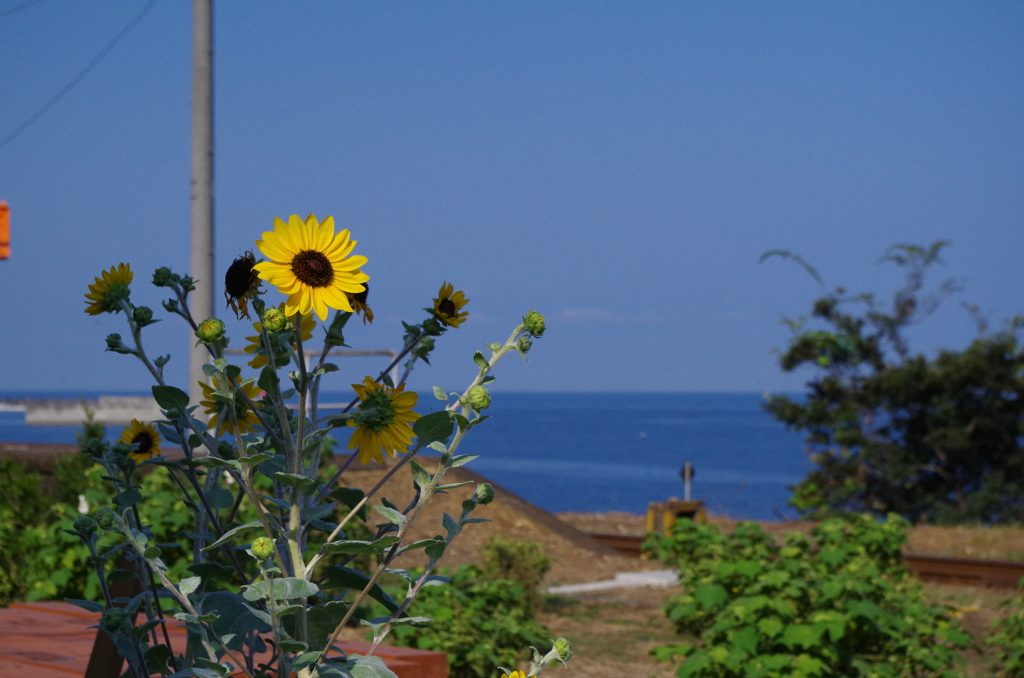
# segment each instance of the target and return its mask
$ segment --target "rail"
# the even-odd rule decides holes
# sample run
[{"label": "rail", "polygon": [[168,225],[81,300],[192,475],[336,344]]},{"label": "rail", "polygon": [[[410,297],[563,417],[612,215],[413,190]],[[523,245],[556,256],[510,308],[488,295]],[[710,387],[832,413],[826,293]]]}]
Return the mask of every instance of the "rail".
[{"label": "rail", "polygon": [[[907,569],[921,580],[938,583],[997,588],[1015,588],[1024,576],[1024,562],[947,557],[907,553],[902,556]],[[627,555],[640,557],[643,537],[613,534],[590,533],[590,536]]]}]

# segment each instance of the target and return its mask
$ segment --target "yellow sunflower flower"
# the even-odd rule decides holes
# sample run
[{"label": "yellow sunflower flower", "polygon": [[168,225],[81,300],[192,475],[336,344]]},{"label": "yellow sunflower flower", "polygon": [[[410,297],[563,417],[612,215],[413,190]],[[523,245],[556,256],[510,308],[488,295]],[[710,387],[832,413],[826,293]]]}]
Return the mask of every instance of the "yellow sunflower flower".
[{"label": "yellow sunflower flower", "polygon": [[457,328],[469,316],[468,312],[459,312],[470,300],[466,299],[462,291],[455,292],[453,285],[445,282],[440,289],[437,297],[434,301],[434,315],[445,325]]},{"label": "yellow sunflower flower", "polygon": [[[248,363],[251,368],[260,369],[268,364],[267,356],[261,352],[256,352],[262,348],[262,341],[261,337],[262,329],[262,322],[256,322],[252,324],[257,335],[245,338],[250,342],[244,348],[245,353],[254,354],[254,358]],[[301,337],[303,342],[311,341],[316,324],[311,312],[302,316],[301,329]],[[293,342],[292,347],[297,349],[297,345]],[[278,306],[283,310],[284,304]]]},{"label": "yellow sunflower flower", "polygon": [[159,445],[162,441],[157,431],[152,425],[144,423],[136,419],[132,419],[130,425],[125,428],[119,442],[129,445],[138,444],[137,449],[130,452],[128,456],[139,463],[161,454]]},{"label": "yellow sunflower flower", "polygon": [[349,419],[348,426],[356,429],[350,436],[348,449],[358,449],[360,463],[366,464],[372,459],[383,463],[382,452],[393,457],[395,452],[405,453],[414,436],[411,425],[422,416],[411,410],[418,402],[418,394],[404,392],[404,384],[394,389],[377,383],[370,377],[366,377],[362,383],[351,385],[360,400],[359,411],[375,410],[375,414],[361,419],[359,423]]},{"label": "yellow sunflower flower", "polygon": [[[225,432],[235,434],[228,408],[230,404],[212,397],[219,388],[219,381],[215,378],[211,378],[213,385],[200,382],[205,399],[199,403],[210,417],[207,425],[212,429],[216,429],[216,436],[220,438]],[[239,433],[251,432],[260,421],[256,413],[249,409],[244,400],[236,394],[233,405],[238,423]],[[261,390],[252,382],[241,386],[242,392],[252,401],[259,397]]]},{"label": "yellow sunflower flower", "polygon": [[88,285],[89,293],[85,295],[88,306],[84,311],[90,315],[98,315],[104,313],[118,313],[121,309],[119,305],[120,301],[129,298],[129,285],[133,279],[133,274],[129,265],[122,263],[112,267],[107,271],[101,271],[101,277],[96,277],[94,284]]},{"label": "yellow sunflower flower", "polygon": [[503,678],[527,678],[525,673],[520,670],[516,670],[511,674],[507,674],[503,673]]},{"label": "yellow sunflower flower", "polygon": [[335,234],[333,217],[328,216],[321,224],[314,215],[309,215],[304,223],[297,215],[291,215],[287,223],[276,217],[274,221],[274,231],[263,232],[263,240],[256,240],[256,246],[270,260],[253,266],[260,278],[277,287],[281,293],[288,295],[284,310],[288,316],[312,311],[324,322],[331,308],[352,312],[346,293],[362,292],[364,284],[370,277],[358,269],[369,261],[363,256],[349,256],[356,245],[347,228]]}]

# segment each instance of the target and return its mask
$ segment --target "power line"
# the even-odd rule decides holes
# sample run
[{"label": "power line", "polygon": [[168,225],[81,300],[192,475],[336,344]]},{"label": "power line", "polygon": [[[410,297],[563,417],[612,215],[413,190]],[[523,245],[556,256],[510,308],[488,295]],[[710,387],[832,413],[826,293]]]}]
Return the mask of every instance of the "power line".
[{"label": "power line", "polygon": [[2,12],[0,12],[0,19],[2,19],[17,13],[18,12],[40,3],[45,0],[31,0],[23,4]]},{"label": "power line", "polygon": [[78,74],[63,88],[24,122],[0,141],[0,151],[40,118],[66,95],[80,82],[112,51],[114,47],[136,27],[155,4],[158,0],[149,0],[140,12],[122,28]]}]

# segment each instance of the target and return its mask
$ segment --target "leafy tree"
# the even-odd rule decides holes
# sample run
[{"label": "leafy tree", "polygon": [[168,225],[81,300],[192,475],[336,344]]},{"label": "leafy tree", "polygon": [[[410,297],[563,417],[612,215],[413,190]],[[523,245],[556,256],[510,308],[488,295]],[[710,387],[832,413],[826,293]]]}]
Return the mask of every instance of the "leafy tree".
[{"label": "leafy tree", "polygon": [[[915,522],[950,523],[1020,521],[1024,516],[1024,452],[1021,447],[1024,416],[1024,356],[1017,335],[1023,319],[1015,317],[1007,330],[986,336],[986,324],[974,307],[968,307],[978,322],[979,336],[964,351],[942,350],[934,359],[910,352],[904,330],[931,314],[947,295],[960,289],[956,280],[948,280],[931,292],[924,292],[925,275],[947,243],[939,240],[927,248],[896,244],[880,261],[895,264],[906,271],[906,281],[886,308],[870,294],[851,295],[839,287],[814,301],[810,318],[786,321],[794,335],[779,363],[786,372],[810,365],[815,371],[803,400],[772,395],[764,407],[791,430],[804,431],[815,468],[795,489],[791,503],[805,514],[820,515],[838,511],[867,511],[881,516],[893,511]],[[798,262],[821,283],[819,274],[798,256],[774,250],[761,258],[779,255]]]}]

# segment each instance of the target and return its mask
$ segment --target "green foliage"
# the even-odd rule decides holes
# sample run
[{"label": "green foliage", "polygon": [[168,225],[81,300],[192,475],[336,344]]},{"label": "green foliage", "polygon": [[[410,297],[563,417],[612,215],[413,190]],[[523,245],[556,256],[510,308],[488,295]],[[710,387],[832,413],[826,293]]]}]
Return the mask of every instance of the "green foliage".
[{"label": "green foliage", "polygon": [[422,588],[412,609],[414,614],[431,618],[434,622],[426,626],[396,626],[388,638],[393,644],[447,653],[451,678],[492,678],[497,666],[514,667],[528,656],[530,645],[545,651],[550,648],[549,631],[537,621],[526,600],[525,591],[519,583],[509,579],[487,579],[476,566],[468,565],[458,568],[447,585]]},{"label": "green foliage", "polygon": [[[893,511],[915,522],[947,524],[969,522],[1012,522],[1024,519],[1024,450],[1020,447],[1024,430],[1024,355],[1016,335],[1016,323],[1007,331],[977,338],[964,351],[942,351],[934,359],[911,354],[903,331],[936,309],[942,297],[956,290],[956,282],[948,281],[931,294],[922,294],[925,274],[946,244],[940,240],[927,249],[904,244],[891,248],[883,261],[894,263],[906,272],[906,281],[886,310],[871,294],[849,295],[840,287],[814,302],[810,318],[787,322],[795,334],[779,362],[786,372],[809,366],[816,371],[804,399],[772,396],[765,405],[768,412],[791,430],[804,431],[816,468],[794,490],[793,505],[806,514],[818,517],[841,511],[870,512],[879,517]],[[824,326],[824,330],[807,328],[808,319]]]},{"label": "green foliage", "polygon": [[491,580],[503,579],[513,581],[523,592],[525,604],[533,611],[538,611],[541,600],[540,585],[550,566],[550,559],[535,543],[505,539],[499,535],[492,538],[484,550],[482,562],[482,577]]},{"label": "green foliage", "polygon": [[684,593],[667,601],[664,609],[679,631],[695,635],[700,642],[661,647],[654,652],[662,660],[686,657],[678,670],[679,677],[724,678],[847,676],[852,678],[955,677],[956,650],[968,647],[969,637],[949,615],[950,608],[926,604],[918,583],[904,572],[900,557],[906,522],[894,514],[881,524],[865,514],[847,520],[833,519],[816,526],[810,539],[796,533],[787,536],[782,546],[777,545],[754,524],[741,523],[731,536],[721,535],[716,528],[686,520],[677,523],[671,537],[650,538],[645,546],[670,565],[679,567]]},{"label": "green foliage", "polygon": [[1002,606],[1010,608],[1010,614],[1004,619],[994,622],[992,626],[993,633],[986,639],[986,643],[996,649],[996,655],[1003,665],[1000,675],[1006,678],[1024,678],[1024,601],[1019,594],[1002,602]]}]

